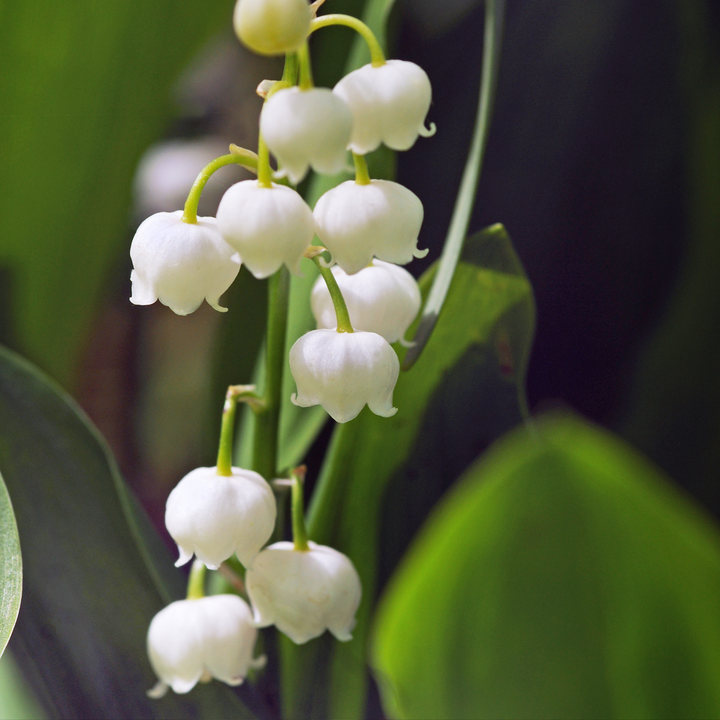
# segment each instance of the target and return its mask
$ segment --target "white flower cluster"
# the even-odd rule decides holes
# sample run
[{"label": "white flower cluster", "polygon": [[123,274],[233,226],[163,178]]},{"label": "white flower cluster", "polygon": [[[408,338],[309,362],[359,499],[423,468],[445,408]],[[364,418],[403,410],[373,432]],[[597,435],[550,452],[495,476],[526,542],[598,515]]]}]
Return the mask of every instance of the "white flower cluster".
[{"label": "white flower cluster", "polygon": [[[184,212],[158,213],[140,224],[132,243],[132,302],[143,306],[159,300],[181,316],[193,311],[205,300],[220,311],[219,299],[236,277],[242,263],[258,279],[268,278],[283,267],[296,274],[316,235],[332,257],[332,271],[320,262],[322,276],[312,291],[311,305],[318,327],[297,340],[289,352],[290,368],[298,388],[291,401],[302,407],[320,405],[339,423],[350,421],[365,407],[385,418],[396,413],[392,398],[399,371],[399,359],[390,344],[403,339],[422,303],[417,283],[401,266],[428,252],[417,249],[423,217],[422,203],[411,191],[392,181],[370,179],[362,156],[383,144],[394,150],[408,150],[420,136],[433,133],[424,126],[432,95],[427,74],[415,64],[398,60],[385,61],[378,45],[372,63],[347,75],[332,89],[312,87],[306,40],[318,21],[306,0],[238,0],[234,16],[235,33],[248,47],[262,54],[287,54],[283,83],[270,87],[260,118],[260,149],[257,156],[258,179],[236,183],[223,195],[215,218],[196,218],[197,198],[191,191]],[[170,605],[153,619],[148,636],[148,653],[160,682],[152,692],[157,697],[171,687],[177,692],[188,692],[198,682],[215,677],[229,684],[239,684],[256,661],[251,658],[258,628],[273,624],[297,643],[303,643],[328,630],[342,641],[350,640],[361,595],[360,579],[350,559],[334,549],[309,542],[279,542],[266,547],[276,523],[276,501],[270,485],[257,473],[228,466],[225,473],[215,468],[199,468],[183,478],[167,500],[166,527],[178,545],[180,566],[195,556],[211,570],[235,554],[247,570],[245,582],[252,609],[238,596],[193,597]],[[354,155],[357,180],[345,182],[322,195],[313,211],[289,183],[298,184],[310,170],[335,175],[347,167],[350,149]],[[269,154],[276,158],[278,171],[270,170]],[[213,162],[235,162],[224,157]]]}]

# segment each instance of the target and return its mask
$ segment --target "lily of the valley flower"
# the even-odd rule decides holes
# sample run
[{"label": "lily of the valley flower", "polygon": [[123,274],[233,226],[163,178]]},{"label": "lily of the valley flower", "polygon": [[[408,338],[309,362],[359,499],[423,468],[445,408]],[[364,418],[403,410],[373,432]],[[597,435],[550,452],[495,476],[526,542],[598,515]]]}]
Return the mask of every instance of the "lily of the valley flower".
[{"label": "lily of the valley flower", "polygon": [[357,154],[365,154],[374,150],[382,143],[395,150],[407,150],[414,144],[419,134],[424,136],[433,135],[434,128],[427,130],[423,125],[430,106],[432,93],[429,79],[424,70],[414,63],[398,60],[390,60],[381,66],[366,65],[350,73],[338,82],[333,91],[348,104],[353,114],[353,131],[349,147]]},{"label": "lily of the valley flower", "polygon": [[263,667],[265,660],[264,656],[253,660],[253,651],[257,635],[251,611],[246,602],[235,595],[215,595],[202,598],[176,601],[159,612],[153,619],[148,630],[147,643],[148,656],[159,681],[147,694],[154,698],[162,697],[170,686],[177,693],[187,693],[199,682],[209,681],[213,677],[233,686],[242,684],[250,668]]},{"label": "lily of the valley flower", "polygon": [[[421,304],[421,295],[417,282],[409,272],[402,267],[375,259],[372,263],[355,274],[349,275],[338,266],[333,267],[332,271],[344,298],[353,329],[378,333],[390,344],[402,338],[419,311]],[[312,289],[311,300],[312,310],[319,328],[335,328],[337,324],[336,313],[325,281],[320,276]]]},{"label": "lily of the valley flower", "polygon": [[258,279],[266,278],[276,272],[283,263],[294,273],[298,273],[300,260],[311,242],[315,233],[315,224],[312,212],[300,195],[294,189],[273,183],[271,187],[264,187],[254,180],[247,180],[235,184],[226,191],[217,210],[218,227],[224,239],[238,251],[246,267]]},{"label": "lily of the valley flower", "polygon": [[215,569],[234,553],[246,568],[270,537],[274,528],[276,516],[276,504],[274,495],[269,485],[258,473],[233,467],[231,476],[218,475],[215,467],[195,469],[183,478],[170,494],[166,507],[165,522],[168,531],[177,544],[180,556],[175,565],[183,565],[195,554],[208,568]]},{"label": "lily of the valley flower", "polygon": [[196,223],[187,223],[182,220],[182,210],[170,213],[163,212],[152,215],[139,226],[132,242],[130,253],[134,268],[131,274],[132,287],[131,302],[138,305],[149,305],[158,300],[179,315],[186,315],[197,309],[204,299],[218,311],[227,311],[219,303],[219,299],[232,283],[238,274],[241,262],[238,253],[221,237],[214,217],[200,217]]},{"label": "lily of the valley flower", "polygon": [[278,542],[264,549],[258,556],[246,576],[246,585],[253,607],[254,619],[259,628],[273,625],[299,645],[321,635],[327,629],[340,641],[350,641],[355,623],[355,615],[361,599],[361,584],[357,571],[348,557],[332,548],[309,542],[309,551],[295,550],[292,542]]},{"label": "lily of the valley flower", "polygon": [[297,384],[298,392],[290,397],[293,403],[304,408],[319,404],[339,423],[348,422],[357,416],[366,403],[373,413],[388,418],[397,412],[392,403],[392,396],[399,372],[399,362],[397,356],[385,339],[375,333],[367,332],[340,332],[328,329],[319,329],[307,333],[297,340],[291,349],[289,359],[291,372]]},{"label": "lily of the valley flower", "polygon": [[312,16],[311,9],[306,0],[238,0],[234,12],[233,22],[235,31],[240,40],[254,52],[265,55],[280,55],[293,52],[305,41],[309,32],[309,24]]},{"label": "lily of the valley flower", "polygon": [[368,265],[374,256],[385,261],[398,264],[406,264],[416,257],[423,257],[428,253],[417,249],[418,236],[423,220],[423,205],[415,194],[400,184],[384,180],[373,180],[368,184],[360,184],[354,181],[347,181],[328,191],[317,202],[314,212],[318,237],[331,253],[334,261],[349,274],[354,274]]},{"label": "lily of the valley flower", "polygon": [[260,130],[270,150],[274,154],[293,183],[297,184],[304,178],[310,165],[319,173],[336,174],[342,171],[347,161],[347,149],[352,127],[352,114],[346,104],[336,95],[326,88],[300,89],[296,87],[281,90],[273,94],[264,105],[260,119]]}]

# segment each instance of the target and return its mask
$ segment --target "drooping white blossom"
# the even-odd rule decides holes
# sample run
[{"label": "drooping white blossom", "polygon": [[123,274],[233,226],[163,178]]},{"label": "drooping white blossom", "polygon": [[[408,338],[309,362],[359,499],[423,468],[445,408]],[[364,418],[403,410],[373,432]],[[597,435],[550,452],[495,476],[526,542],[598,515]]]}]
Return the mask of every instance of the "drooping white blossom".
[{"label": "drooping white blossom", "polygon": [[[419,311],[421,304],[421,295],[417,282],[409,272],[402,267],[375,259],[369,265],[353,275],[349,275],[338,266],[333,266],[332,271],[345,301],[353,329],[378,333],[391,344],[402,338]],[[314,286],[311,295],[311,305],[318,327],[331,329],[337,327],[337,318],[330,294],[323,278],[319,277]]]},{"label": "drooping white blossom", "polygon": [[300,260],[312,241],[315,231],[315,224],[312,212],[300,195],[291,188],[273,183],[271,187],[262,187],[256,180],[247,180],[235,184],[227,190],[220,203],[217,213],[218,227],[223,238],[238,251],[246,267],[259,280],[274,274],[284,264],[294,273],[298,273]]},{"label": "drooping white blossom", "polygon": [[260,119],[260,129],[266,143],[294,184],[299,183],[305,176],[310,165],[319,173],[336,174],[344,169],[347,159],[347,149],[352,127],[352,114],[346,104],[327,88],[314,88],[305,90],[294,87],[277,91],[264,104]]},{"label": "drooping white blossom", "polygon": [[269,485],[257,472],[233,467],[231,476],[218,475],[215,467],[195,469],[183,478],[170,494],[166,506],[165,522],[168,531],[177,544],[180,556],[175,565],[179,566],[190,560],[193,554],[209,568],[214,570],[234,553],[246,568],[273,533],[276,516],[276,504],[274,495]]},{"label": "drooping white blossom", "polygon": [[359,184],[354,181],[346,181],[322,195],[316,204],[314,212],[318,237],[331,253],[334,261],[349,274],[354,274],[368,265],[374,256],[385,261],[398,264],[406,264],[416,257],[423,257],[428,252],[418,250],[417,244],[424,213],[422,204],[415,194],[400,184],[384,180],[373,180],[368,184]]},{"label": "drooping white blossom", "polygon": [[130,302],[139,305],[149,305],[158,300],[179,315],[186,315],[197,309],[204,299],[218,311],[227,311],[219,303],[219,299],[232,283],[239,272],[241,261],[235,249],[226,242],[219,232],[215,218],[199,217],[197,223],[187,223],[182,220],[182,210],[170,213],[163,212],[152,215],[139,226],[131,243],[130,254],[134,268],[131,273],[132,291]]},{"label": "drooping white blossom", "polygon": [[397,60],[390,60],[380,66],[366,65],[348,74],[337,83],[333,92],[345,101],[352,111],[354,120],[350,147],[356,154],[365,154],[374,150],[382,143],[393,150],[407,150],[414,144],[419,134],[424,136],[433,135],[434,128],[426,129],[424,124],[431,102],[432,91],[429,79],[424,70],[412,62]]},{"label": "drooping white blossom", "polygon": [[249,669],[264,666],[264,656],[253,660],[253,651],[257,636],[257,631],[249,605],[237,595],[224,594],[173,602],[158,613],[151,622],[147,637],[147,650],[150,662],[160,681],[147,694],[154,698],[162,697],[170,686],[177,693],[188,693],[199,681],[204,682],[215,678],[235,687],[243,682]]},{"label": "drooping white blossom", "polygon": [[281,55],[295,51],[305,40],[309,33],[309,25],[312,15],[310,7],[306,0],[238,0],[234,9],[233,24],[238,38],[249,48],[255,52],[264,55]]},{"label": "drooping white blossom", "polygon": [[321,635],[327,629],[340,641],[350,641],[355,623],[355,615],[361,599],[361,584],[357,571],[348,557],[332,548],[309,542],[309,551],[296,551],[292,542],[278,542],[264,549],[258,556],[246,576],[246,585],[253,607],[254,619],[259,628],[273,625],[299,645]]},{"label": "drooping white blossom", "polygon": [[348,422],[358,415],[366,403],[373,413],[388,418],[397,412],[392,403],[392,396],[399,372],[399,362],[397,356],[385,339],[375,333],[361,331],[348,333],[327,329],[319,329],[308,332],[297,340],[290,351],[289,359],[291,372],[297,384],[297,393],[290,398],[294,404],[304,407],[320,404],[334,420],[340,423]]}]

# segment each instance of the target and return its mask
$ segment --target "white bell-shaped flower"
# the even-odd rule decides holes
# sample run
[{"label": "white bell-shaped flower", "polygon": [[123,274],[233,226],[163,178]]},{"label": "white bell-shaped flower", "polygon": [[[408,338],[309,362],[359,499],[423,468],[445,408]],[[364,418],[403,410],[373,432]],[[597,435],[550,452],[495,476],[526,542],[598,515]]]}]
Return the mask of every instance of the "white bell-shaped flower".
[{"label": "white bell-shaped flower", "polygon": [[215,467],[195,469],[185,476],[169,495],[166,506],[165,522],[168,531],[177,544],[180,556],[175,565],[185,564],[195,554],[209,569],[215,569],[234,553],[246,568],[273,533],[276,516],[276,502],[271,486],[256,472],[233,467],[231,476],[218,475]]},{"label": "white bell-shaped flower", "polygon": [[[389,343],[394,343],[404,336],[420,309],[421,295],[417,282],[411,274],[402,267],[375,259],[372,263],[355,274],[349,275],[338,266],[333,266],[332,271],[345,301],[353,329],[380,334]],[[311,307],[319,328],[334,328],[338,325],[335,310],[326,282],[319,276],[311,292]]]},{"label": "white bell-shaped flower", "polygon": [[373,180],[368,184],[359,184],[354,181],[346,181],[322,195],[316,204],[314,212],[318,237],[331,253],[334,261],[349,274],[354,274],[368,265],[374,256],[382,260],[398,264],[406,264],[416,257],[424,257],[428,252],[418,250],[417,244],[424,213],[422,203],[416,195],[400,184],[384,180]]},{"label": "white bell-shaped flower", "polygon": [[264,549],[258,556],[246,576],[246,585],[253,607],[254,619],[259,628],[273,625],[299,645],[321,635],[327,628],[339,641],[350,641],[355,624],[355,615],[361,599],[361,584],[357,571],[348,557],[332,548],[309,542],[309,550],[303,551],[295,550],[292,542],[278,542]]},{"label": "white bell-shaped flower", "polygon": [[238,0],[234,9],[233,23],[235,31],[239,39],[254,52],[265,55],[280,55],[293,52],[304,42],[309,33],[309,24],[312,17],[311,9],[306,0]]},{"label": "white bell-shaped flower", "polygon": [[393,150],[407,150],[414,144],[419,134],[425,136],[434,134],[434,126],[426,130],[424,122],[431,103],[432,92],[429,79],[424,70],[412,62],[397,60],[390,60],[380,66],[366,65],[350,73],[338,82],[332,91],[345,101],[350,108],[354,118],[352,135],[349,147],[357,154],[365,154],[374,150],[382,143]]},{"label": "white bell-shaped flower", "polygon": [[346,104],[327,88],[314,88],[305,90],[294,87],[278,91],[271,96],[263,106],[260,119],[260,130],[267,145],[294,184],[299,183],[305,176],[310,165],[319,173],[336,174],[344,169],[347,159],[347,149],[352,127],[352,114]]},{"label": "white bell-shaped flower", "polygon": [[300,260],[312,241],[315,233],[315,224],[312,212],[300,195],[294,189],[273,183],[271,187],[262,187],[256,180],[247,180],[235,184],[226,191],[217,210],[218,227],[223,238],[238,251],[248,270],[259,280],[274,274],[284,264],[294,273],[298,274]]},{"label": "white bell-shaped flower", "polygon": [[238,596],[226,594],[173,602],[154,616],[148,631],[147,642],[148,657],[159,681],[147,694],[154,698],[162,697],[170,686],[177,693],[188,693],[199,681],[204,682],[215,678],[235,687],[243,682],[249,669],[264,666],[265,657],[253,660],[253,651],[257,636],[257,631],[249,605]]},{"label": "white bell-shaped flower", "polygon": [[182,210],[170,213],[163,212],[152,215],[140,224],[132,241],[130,253],[134,268],[131,273],[132,289],[131,302],[138,305],[149,305],[158,300],[179,315],[186,315],[197,309],[204,299],[216,310],[227,311],[219,303],[219,299],[232,283],[238,274],[241,262],[238,253],[222,238],[214,217],[199,217],[197,223],[187,223],[182,220]]},{"label": "white bell-shaped flower", "polygon": [[397,412],[392,403],[392,395],[399,373],[399,362],[396,354],[384,338],[372,332],[356,332],[348,333],[327,329],[319,329],[308,332],[297,340],[290,351],[289,360],[291,372],[297,384],[298,393],[291,396],[292,403],[302,407],[307,407],[320,404],[334,420],[340,423],[348,422],[357,416],[366,403],[373,413],[388,418]]}]

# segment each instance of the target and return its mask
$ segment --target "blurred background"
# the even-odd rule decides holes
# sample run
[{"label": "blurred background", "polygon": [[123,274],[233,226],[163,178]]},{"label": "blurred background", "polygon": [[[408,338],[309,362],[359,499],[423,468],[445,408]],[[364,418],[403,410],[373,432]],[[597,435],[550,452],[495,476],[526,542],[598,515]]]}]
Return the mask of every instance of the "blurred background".
[{"label": "blurred background", "polygon": [[[563,405],[618,433],[645,453],[716,517],[720,514],[720,335],[720,9],[712,0],[508,0],[494,119],[470,231],[501,221],[508,230],[534,289],[538,322],[526,385],[533,412]],[[233,1],[107,0],[102,3],[5,0],[0,7],[0,341],[38,365],[76,397],[110,443],[121,470],[160,527],[166,494],[187,470],[213,461],[224,384],[248,382],[265,311],[245,272],[224,299],[230,311],[222,316],[205,306],[184,319],[163,306],[137,307],[129,303],[129,243],[139,222],[154,211],[179,209],[197,172],[231,142],[253,149],[257,140],[258,82],[280,76],[281,64],[244,52],[230,30]],[[390,54],[422,65],[432,80],[434,99],[429,118],[439,128],[436,136],[397,158],[397,179],[418,194],[426,208],[420,247],[430,247],[428,258],[408,266],[417,275],[440,255],[475,120],[482,49],[483,3],[475,0],[407,0],[394,8],[389,29]],[[335,30],[314,41],[316,83],[329,86],[339,78],[348,49],[347,36]],[[244,177],[235,167],[217,172],[204,195],[201,214],[212,214],[225,188]],[[324,10],[362,14],[363,0],[328,0]]]}]

